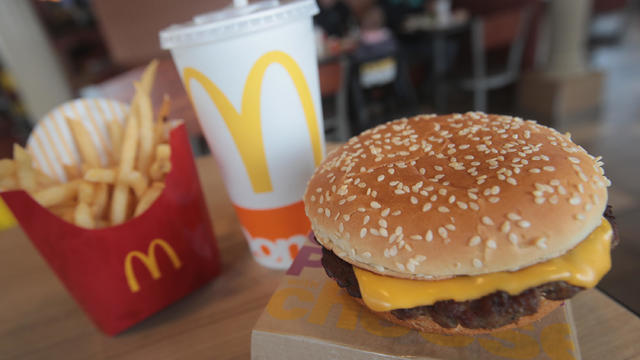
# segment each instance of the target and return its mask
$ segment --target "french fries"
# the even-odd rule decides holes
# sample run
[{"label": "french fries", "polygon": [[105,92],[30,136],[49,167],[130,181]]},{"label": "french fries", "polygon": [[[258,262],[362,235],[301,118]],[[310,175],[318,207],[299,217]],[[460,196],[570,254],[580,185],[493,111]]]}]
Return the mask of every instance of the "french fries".
[{"label": "french fries", "polygon": [[[121,224],[132,217],[141,215],[156,201],[163,191],[165,177],[171,170],[171,148],[168,143],[166,122],[170,109],[170,98],[165,95],[161,106],[154,116],[150,95],[157,68],[157,60],[148,65],[139,81],[134,84],[136,91],[131,103],[124,125],[115,119],[106,121],[107,134],[111,144],[110,149],[104,149],[102,154],[92,140],[89,130],[80,119],[65,117],[81,159],[81,163],[61,164],[67,181],[63,183],[34,167],[31,155],[23,148],[15,144],[13,159],[0,159],[0,191],[18,189],[25,189],[33,199],[59,217],[78,226],[91,229]],[[101,161],[101,154],[109,162],[106,166]]]},{"label": "french fries", "polygon": [[92,167],[98,167],[102,165],[97,150],[92,142],[91,138],[88,131],[84,126],[81,121],[67,117],[65,117],[67,123],[72,133],[84,163]]}]

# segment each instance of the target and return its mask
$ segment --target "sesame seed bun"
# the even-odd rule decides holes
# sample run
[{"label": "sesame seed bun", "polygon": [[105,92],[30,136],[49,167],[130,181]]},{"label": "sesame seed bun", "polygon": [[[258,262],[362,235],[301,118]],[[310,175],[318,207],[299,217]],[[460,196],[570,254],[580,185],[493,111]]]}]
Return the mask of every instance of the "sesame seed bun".
[{"label": "sesame seed bun", "polygon": [[[405,320],[400,320],[389,311],[385,312],[377,312],[370,310],[376,315],[392,323],[427,333],[431,333],[453,335],[471,335],[491,333],[525,326],[534,322],[542,318],[560,306],[564,302],[550,300],[542,298],[536,313],[518,318],[516,321],[500,327],[492,329],[476,328],[466,328],[459,325],[454,328],[446,328],[433,321],[429,315],[425,315]],[[354,298],[354,300],[366,307],[362,299],[358,299]]]},{"label": "sesame seed bun", "polygon": [[603,174],[602,163],[570,140],[568,136],[534,122],[506,116],[467,113],[440,116],[426,115],[397,120],[366,131],[332,152],[316,170],[304,195],[305,208],[317,240],[344,260],[356,266],[384,275],[416,279],[441,279],[455,276],[517,270],[561,255],[577,245],[600,224],[607,201],[608,180]]}]

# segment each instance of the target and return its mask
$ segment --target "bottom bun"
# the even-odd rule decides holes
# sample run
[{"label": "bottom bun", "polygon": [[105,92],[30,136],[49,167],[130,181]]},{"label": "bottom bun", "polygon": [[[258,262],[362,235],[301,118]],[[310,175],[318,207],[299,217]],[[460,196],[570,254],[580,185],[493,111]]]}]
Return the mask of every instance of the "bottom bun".
[{"label": "bottom bun", "polygon": [[525,326],[542,318],[560,306],[565,301],[555,301],[542,298],[538,306],[538,311],[531,315],[521,317],[516,321],[498,328],[491,329],[481,328],[467,328],[460,326],[453,328],[446,328],[441,326],[435,322],[427,315],[417,317],[405,320],[400,320],[389,311],[385,312],[376,312],[368,308],[364,303],[362,299],[356,298],[352,298],[378,316],[388,321],[401,326],[414,329],[422,332],[452,335],[466,335],[485,334]]}]

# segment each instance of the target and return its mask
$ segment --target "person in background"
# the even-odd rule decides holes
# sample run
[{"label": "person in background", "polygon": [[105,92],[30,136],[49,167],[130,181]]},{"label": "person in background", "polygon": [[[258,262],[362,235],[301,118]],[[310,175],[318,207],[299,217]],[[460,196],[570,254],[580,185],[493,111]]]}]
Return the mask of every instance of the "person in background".
[{"label": "person in background", "polygon": [[397,49],[397,45],[391,31],[385,24],[385,15],[381,7],[373,5],[363,13],[360,23],[360,30],[357,49],[355,49],[354,56],[357,62],[362,62],[390,55],[394,55]]},{"label": "person in background", "polygon": [[327,37],[336,37],[340,38],[345,36],[350,29],[352,22],[352,13],[348,6],[339,0],[318,0],[318,4],[320,11],[314,18],[314,24],[322,29]]}]

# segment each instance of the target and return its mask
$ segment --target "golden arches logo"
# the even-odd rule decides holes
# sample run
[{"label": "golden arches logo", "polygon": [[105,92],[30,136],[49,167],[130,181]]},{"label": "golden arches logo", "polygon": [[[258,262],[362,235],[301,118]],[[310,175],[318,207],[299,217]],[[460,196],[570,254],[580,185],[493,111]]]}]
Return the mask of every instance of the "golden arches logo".
[{"label": "golden arches logo", "polygon": [[195,80],[202,86],[221,114],[239,152],[255,193],[271,192],[273,188],[269,173],[262,135],[262,128],[260,112],[260,102],[262,82],[267,68],[272,64],[276,63],[280,65],[287,71],[296,89],[304,112],[316,167],[321,161],[323,156],[320,133],[312,97],[307,82],[301,69],[292,57],[281,51],[272,51],[264,54],[254,63],[247,77],[242,97],[241,112],[237,111],[222,91],[209,79],[203,74],[194,68],[188,67],[183,70],[183,80],[187,91],[193,103],[191,88],[191,80]]},{"label": "golden arches logo", "polygon": [[182,265],[180,260],[172,247],[165,241],[161,239],[153,239],[149,245],[147,255],[139,251],[132,251],[127,254],[124,264],[124,269],[127,282],[130,290],[134,293],[139,291],[140,287],[134,271],[132,262],[134,258],[139,259],[146,267],[154,280],[160,279],[162,275],[158,266],[155,251],[156,247],[160,246],[169,258],[175,269],[179,269]]}]

